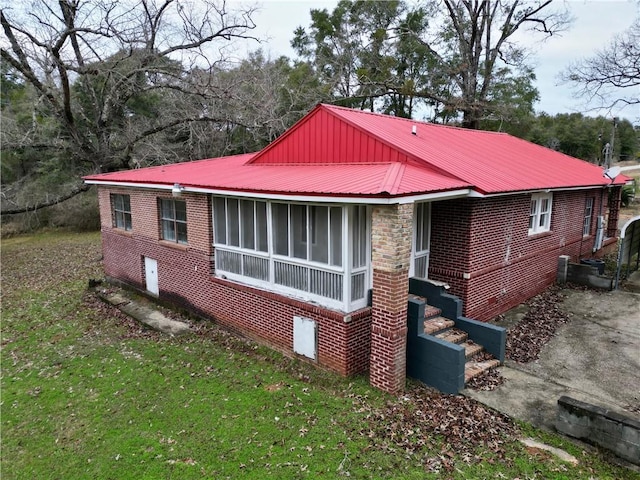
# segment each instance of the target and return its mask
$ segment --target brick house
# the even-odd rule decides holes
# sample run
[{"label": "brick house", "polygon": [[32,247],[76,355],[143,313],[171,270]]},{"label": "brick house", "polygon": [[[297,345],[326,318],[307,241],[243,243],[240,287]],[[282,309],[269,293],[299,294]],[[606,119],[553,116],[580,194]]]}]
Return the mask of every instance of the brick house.
[{"label": "brick house", "polygon": [[98,186],[105,273],[109,277],[186,308],[287,353],[307,357],[345,376],[368,371],[372,385],[393,393],[402,390],[407,369],[407,315],[410,278],[421,279],[460,298],[464,316],[486,321],[542,291],[555,280],[558,255],[595,256],[614,246],[622,179],[609,180],[599,167],[502,133],[473,131],[320,104],[268,147],[257,153],[87,176],[84,181]]}]

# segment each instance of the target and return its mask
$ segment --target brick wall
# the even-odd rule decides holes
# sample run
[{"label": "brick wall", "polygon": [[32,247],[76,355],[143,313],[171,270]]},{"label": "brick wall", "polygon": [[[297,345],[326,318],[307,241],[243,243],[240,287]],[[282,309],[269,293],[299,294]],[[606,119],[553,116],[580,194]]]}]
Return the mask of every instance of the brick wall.
[{"label": "brick wall", "polygon": [[373,285],[371,337],[370,380],[372,385],[390,393],[397,393],[404,388],[406,373],[406,344],[407,322],[408,276],[411,255],[413,204],[377,206],[372,209],[372,251]]},{"label": "brick wall", "polygon": [[[554,192],[551,225],[551,231],[532,236],[528,236],[528,220],[531,196],[527,194],[481,199],[461,199],[434,203],[432,209],[432,226],[429,277],[446,282],[452,287],[450,292],[464,299],[464,314],[469,317],[488,320],[539,293],[555,281],[558,255],[568,255],[575,261],[582,257],[591,257],[596,233],[596,218],[600,211],[601,199],[606,213],[607,192],[600,189]],[[582,237],[586,197],[594,197],[594,203],[590,236]]]},{"label": "brick wall", "polygon": [[[317,335],[318,363],[343,375],[365,372],[369,365],[371,309],[367,308],[347,315],[273,293],[214,277],[211,272],[213,254],[210,199],[204,194],[185,194],[181,197],[187,202],[187,245],[161,241],[157,211],[157,197],[169,198],[172,194],[159,191],[98,187],[101,217],[105,275],[125,282],[141,290],[145,290],[144,267],[144,256],[157,260],[160,298],[214,320],[232,330],[271,346],[288,355],[293,355],[293,316],[310,318],[317,322]],[[111,224],[109,193],[122,193],[131,195],[132,220],[133,228],[131,232],[114,229]]]},{"label": "brick wall", "polygon": [[[291,355],[293,344],[293,316],[302,316],[317,321],[318,363],[344,375],[370,371],[371,384],[393,394],[404,388],[406,363],[406,315],[413,212],[413,204],[374,206],[372,217],[372,250],[373,290],[372,307],[347,315],[283,296],[214,277],[211,272],[213,255],[210,200],[204,194],[184,194],[182,198],[187,202],[188,246],[161,241],[157,210],[157,197],[171,197],[170,192],[133,189],[99,187],[105,274],[145,290],[144,256],[157,260],[160,297],[215,320],[227,327]],[[433,203],[429,278],[448,282],[452,292],[464,299],[464,315],[482,320],[488,320],[540,292],[555,280],[558,255],[567,254],[575,261],[591,254],[601,199],[604,207],[607,197],[599,189],[554,193],[551,232],[528,236],[529,194],[485,199],[458,199]],[[112,228],[109,193],[122,193],[131,195],[133,230],[128,232]],[[582,228],[586,197],[594,197],[591,235],[583,238]]]}]

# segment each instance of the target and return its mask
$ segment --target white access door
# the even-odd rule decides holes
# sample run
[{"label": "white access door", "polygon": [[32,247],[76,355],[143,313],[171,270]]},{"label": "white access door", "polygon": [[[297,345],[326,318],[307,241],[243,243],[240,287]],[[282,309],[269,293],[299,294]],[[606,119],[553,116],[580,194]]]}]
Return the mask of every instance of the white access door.
[{"label": "white access door", "polygon": [[148,257],[144,257],[145,265],[145,271],[146,287],[147,291],[157,296],[159,293],[158,276],[157,261],[154,259]]}]

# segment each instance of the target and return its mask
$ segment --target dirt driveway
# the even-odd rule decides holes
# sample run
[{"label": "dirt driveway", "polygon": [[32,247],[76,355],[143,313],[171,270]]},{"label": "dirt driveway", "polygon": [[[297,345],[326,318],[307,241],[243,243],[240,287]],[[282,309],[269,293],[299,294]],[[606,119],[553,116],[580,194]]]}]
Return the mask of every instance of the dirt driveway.
[{"label": "dirt driveway", "polygon": [[[582,401],[607,408],[640,419],[640,294],[621,291],[604,292],[564,290],[566,297],[561,306],[570,314],[570,321],[556,332],[556,336],[541,350],[539,360],[526,364],[520,364],[508,360],[500,369],[505,380],[504,384],[492,391],[475,391],[467,388],[464,393],[495,409],[515,418],[527,421],[536,426],[553,429],[557,408],[557,401],[560,396],[566,395]],[[524,313],[521,307],[507,313],[507,322]]]}]

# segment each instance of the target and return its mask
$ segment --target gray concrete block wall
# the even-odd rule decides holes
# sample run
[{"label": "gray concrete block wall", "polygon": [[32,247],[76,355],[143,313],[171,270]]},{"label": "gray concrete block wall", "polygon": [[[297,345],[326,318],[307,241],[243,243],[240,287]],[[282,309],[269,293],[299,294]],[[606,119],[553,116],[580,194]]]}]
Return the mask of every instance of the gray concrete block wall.
[{"label": "gray concrete block wall", "polygon": [[619,457],[640,466],[640,421],[569,397],[563,396],[558,400],[558,413],[555,427],[562,433],[602,447],[611,451]]},{"label": "gray concrete block wall", "polygon": [[561,255],[558,259],[557,278],[557,282],[562,285],[567,282],[568,266],[570,258],[568,255]]},{"label": "gray concrete block wall", "polygon": [[559,284],[571,283],[588,286],[594,288],[610,290],[613,288],[613,279],[599,274],[598,269],[594,266],[586,264],[578,264],[569,262],[569,256],[563,255],[558,257],[557,275],[556,279]]}]

